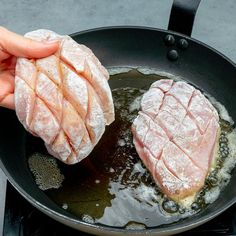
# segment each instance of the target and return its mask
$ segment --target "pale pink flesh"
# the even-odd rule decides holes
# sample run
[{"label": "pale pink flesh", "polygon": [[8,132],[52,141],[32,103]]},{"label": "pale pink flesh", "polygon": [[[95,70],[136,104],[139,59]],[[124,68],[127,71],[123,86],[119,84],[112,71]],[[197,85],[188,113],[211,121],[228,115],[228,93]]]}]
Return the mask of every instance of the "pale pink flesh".
[{"label": "pale pink flesh", "polygon": [[189,107],[189,112],[193,118],[197,121],[197,124],[201,133],[204,133],[209,123],[209,122],[213,116],[217,119],[218,119],[218,116],[216,112],[212,112],[215,111],[215,110],[208,100],[204,99],[204,95],[199,92],[201,91],[195,91],[193,95],[193,98],[191,103]]},{"label": "pale pink flesh", "polygon": [[167,93],[168,94],[174,96],[180,103],[183,107],[187,109],[189,105],[189,103],[192,97],[194,90],[194,88],[188,84],[184,82],[180,81],[175,83],[174,83],[170,89]]},{"label": "pale pink flesh", "polygon": [[17,109],[17,114],[19,121],[23,124],[26,129],[30,129],[30,126],[33,116],[35,101],[35,94],[33,90],[26,84],[24,80],[23,80],[17,76],[15,78],[15,91],[19,91],[16,93],[15,94],[15,105]]},{"label": "pale pink flesh", "polygon": [[106,80],[106,79],[102,73],[97,67],[95,63],[86,59],[85,61],[83,74],[87,79],[97,94],[100,99],[100,104],[104,112],[104,116],[108,124],[112,123],[114,120],[114,109],[111,92],[109,88],[109,86]]},{"label": "pale pink flesh", "polygon": [[71,155],[72,151],[67,139],[63,130],[61,130],[56,138],[53,143],[53,145],[46,145],[48,152],[55,157],[65,162],[66,162],[69,156]]},{"label": "pale pink flesh", "polygon": [[151,88],[157,88],[161,90],[165,93],[165,92],[169,91],[172,86],[173,82],[173,80],[166,80],[162,79],[164,80],[159,80],[155,82],[151,85]]},{"label": "pale pink flesh", "polygon": [[36,62],[37,69],[39,70],[46,75],[58,86],[60,86],[62,82],[61,79],[61,70],[59,65],[60,61],[59,58],[54,55],[53,55],[46,58],[38,59]]},{"label": "pale pink flesh", "polygon": [[[17,76],[21,79],[25,81],[25,82],[30,88],[34,90],[36,85],[37,73],[37,68],[35,67],[34,62],[33,60],[29,60],[25,58],[19,58],[17,61],[16,66],[16,70],[15,72]],[[24,69],[27,68],[27,70]]]},{"label": "pale pink flesh", "polygon": [[147,114],[154,119],[155,119],[156,114],[159,112],[160,107],[162,104],[164,96],[163,92],[160,89],[156,88],[150,88],[149,92],[144,94],[141,103],[141,108],[143,112]]},{"label": "pale pink flesh", "polygon": [[49,153],[67,164],[73,164],[78,162],[87,157],[104,133],[106,124],[110,124],[114,119],[114,108],[110,89],[107,81],[109,77],[108,73],[95,56],[90,49],[73,41],[69,36],[61,36],[51,31],[43,30],[40,30],[25,34],[28,37],[39,41],[48,40],[59,40],[61,45],[59,50],[55,54],[45,58],[39,59],[32,59],[18,58],[16,66],[15,91],[15,96],[16,112],[20,121],[28,131],[44,140],[46,147]]},{"label": "pale pink flesh", "polygon": [[101,66],[97,59],[93,59],[96,58],[92,52],[86,48],[85,52],[84,50],[85,46],[82,47],[76,43],[71,39],[66,39],[63,41],[63,45],[60,56],[63,60],[65,62],[69,64],[79,73],[83,74],[97,93],[100,100],[100,104],[103,109],[107,124],[113,123],[114,119],[114,109],[111,92],[109,86],[107,82],[108,74],[104,72],[105,68]]},{"label": "pale pink flesh", "polygon": [[70,103],[65,99],[63,101],[63,116],[61,124],[61,127],[63,130],[72,147],[73,150],[77,150],[79,147],[81,143],[83,137],[86,131],[86,128],[84,122],[78,114]]},{"label": "pale pink flesh", "polygon": [[88,104],[88,110],[89,108],[86,118],[86,122],[89,135],[90,133],[90,138],[92,142],[92,143],[96,144],[101,137],[105,130],[105,126],[103,125],[103,126],[100,125],[101,121],[103,124],[105,123],[105,115],[103,112],[102,108],[101,108],[99,103],[96,98],[96,95],[92,87],[88,85],[88,99],[89,97]]},{"label": "pale pink flesh", "polygon": [[37,96],[43,100],[47,105],[50,109],[59,123],[61,122],[62,112],[62,106],[63,96],[60,90],[58,90],[57,86],[44,74],[40,72],[39,71],[37,78],[37,82],[35,90]]},{"label": "pale pink flesh", "polygon": [[141,110],[138,116],[134,121],[132,126],[132,130],[134,137],[134,142],[137,152],[144,163],[151,173],[154,179],[164,193],[174,200],[180,200],[197,192],[202,188],[214,156],[214,150],[217,140],[217,135],[219,131],[219,118],[216,110],[204,96],[195,88],[184,82],[174,82],[171,80],[159,80],[152,84],[150,90],[144,94],[141,104]]},{"label": "pale pink flesh", "polygon": [[30,130],[31,130],[36,134],[43,139],[46,144],[51,144],[54,140],[59,132],[60,128],[60,127],[56,119],[45,103],[39,98],[36,98],[34,107],[33,116],[30,126]]},{"label": "pale pink flesh", "polygon": [[[83,72],[84,70],[84,60],[87,58],[95,63],[98,68],[102,73],[104,77],[108,80],[109,79],[109,75],[106,69],[102,66],[100,62],[89,48],[84,45],[77,44],[75,41],[68,37],[63,40],[63,46],[61,52],[61,56],[63,60],[67,61],[79,72]],[[71,58],[74,58],[73,62],[71,64]]]},{"label": "pale pink flesh", "polygon": [[73,105],[82,118],[84,120],[88,111],[88,97],[87,84],[86,80],[83,76],[79,75],[78,75],[69,68],[65,64],[61,63],[61,69],[63,77],[63,91],[64,95]]}]

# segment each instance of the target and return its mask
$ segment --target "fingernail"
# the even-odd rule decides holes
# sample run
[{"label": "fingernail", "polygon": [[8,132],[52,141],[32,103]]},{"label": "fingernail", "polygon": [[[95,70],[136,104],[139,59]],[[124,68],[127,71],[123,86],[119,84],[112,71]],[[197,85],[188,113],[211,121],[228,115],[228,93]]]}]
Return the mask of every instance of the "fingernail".
[{"label": "fingernail", "polygon": [[52,44],[59,43],[59,40],[46,40],[48,41],[44,41],[44,43],[48,44]]}]

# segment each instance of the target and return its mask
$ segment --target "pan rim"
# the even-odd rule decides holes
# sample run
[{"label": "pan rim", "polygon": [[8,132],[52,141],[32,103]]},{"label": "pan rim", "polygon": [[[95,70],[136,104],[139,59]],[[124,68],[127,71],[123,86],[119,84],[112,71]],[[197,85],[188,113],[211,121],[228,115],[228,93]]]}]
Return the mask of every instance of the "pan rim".
[{"label": "pan rim", "polygon": [[[39,202],[31,196],[14,180],[5,167],[0,158],[0,166],[3,171],[7,177],[9,181],[18,192],[28,201],[35,207],[49,216],[63,223],[79,230],[95,234],[99,233],[103,235],[122,235],[127,232],[130,235],[158,235],[156,234],[167,235],[174,234],[186,231],[205,223],[210,220],[214,218],[223,212],[231,206],[236,202],[236,196],[224,205],[214,211],[210,213],[208,217],[202,217],[196,220],[188,225],[174,225],[172,224],[168,225],[164,225],[168,228],[163,228],[158,226],[154,228],[141,230],[131,230],[102,225],[89,224],[81,220],[72,218],[55,211],[50,208]],[[207,48],[217,54],[224,59],[233,66],[236,67],[236,64],[232,60],[216,49],[198,40],[176,32],[157,28],[142,26],[108,26],[104,27],[101,27],[85,30],[71,34],[70,35],[72,38],[76,36],[94,32],[112,30],[140,30],[157,31],[171,34],[185,38],[189,40]],[[74,226],[79,225],[79,228]]]},{"label": "pan rim", "polygon": [[[187,231],[191,229],[201,225],[211,220],[216,217],[222,213],[230,207],[236,202],[236,197],[227,203],[226,205],[222,206],[215,211],[209,214],[209,217],[205,218],[200,218],[196,220],[190,224],[181,226],[181,225],[167,224],[163,226],[169,228],[164,229],[158,226],[150,229],[138,230],[131,230],[123,228],[118,228],[110,226],[101,225],[95,224],[90,224],[83,221],[74,219],[55,211],[36,200],[16,183],[16,181],[11,177],[9,173],[5,168],[0,159],[0,164],[1,168],[6,176],[11,185],[15,188],[20,195],[29,202],[35,207],[39,210],[44,213],[48,216],[62,223],[75,229],[94,234],[95,235],[111,235],[111,233],[114,235],[122,235],[127,232],[130,235],[149,235],[153,236],[158,235],[171,235]],[[82,227],[74,227],[79,224]],[[98,232],[103,234],[97,234]]]},{"label": "pan rim", "polygon": [[236,67],[236,63],[224,54],[211,46],[199,40],[188,36],[184,34],[169,30],[152,27],[144,26],[121,25],[119,26],[112,26],[98,27],[90,29],[84,30],[70,34],[68,35],[73,38],[73,37],[84,34],[100,31],[113,30],[141,30],[156,31],[164,33],[172,34],[176,36],[178,36],[184,38],[201,45],[209,49],[217,54],[226,60],[232,65],[235,67]]}]

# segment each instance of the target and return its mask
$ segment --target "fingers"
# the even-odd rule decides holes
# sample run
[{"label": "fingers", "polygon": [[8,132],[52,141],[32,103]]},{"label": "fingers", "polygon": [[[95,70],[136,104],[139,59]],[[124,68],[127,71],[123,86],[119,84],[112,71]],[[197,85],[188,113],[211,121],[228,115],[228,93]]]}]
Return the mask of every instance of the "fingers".
[{"label": "fingers", "polygon": [[17,57],[38,58],[40,58],[48,56],[54,53],[58,50],[59,44],[58,42],[54,41],[42,42],[38,42],[34,40],[26,38],[22,36],[15,33],[11,32],[6,29],[2,27],[0,27],[0,45],[2,49],[3,52],[13,55]]},{"label": "fingers", "polygon": [[3,107],[10,109],[15,110],[14,94],[8,94],[8,95],[4,97],[5,98],[1,100],[3,101],[0,101],[0,106]]},{"label": "fingers", "polygon": [[1,73],[0,74],[0,106],[8,107],[9,108],[13,109],[14,107],[14,100],[12,96],[14,92],[14,76],[12,76],[10,72],[6,71]]},{"label": "fingers", "polygon": [[15,67],[17,58],[14,56],[10,56],[10,57],[4,60],[0,63],[0,78],[1,80],[1,75],[5,70],[5,72],[9,72],[11,75],[15,75]]},{"label": "fingers", "polygon": [[1,47],[0,45],[0,62],[5,60],[10,57],[10,54],[6,52],[5,53]]}]

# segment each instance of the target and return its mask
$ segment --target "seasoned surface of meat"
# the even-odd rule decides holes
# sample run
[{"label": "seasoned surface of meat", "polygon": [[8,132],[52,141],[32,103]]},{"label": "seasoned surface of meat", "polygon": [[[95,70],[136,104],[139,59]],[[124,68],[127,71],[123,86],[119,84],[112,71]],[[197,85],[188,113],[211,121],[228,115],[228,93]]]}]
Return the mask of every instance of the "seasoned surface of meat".
[{"label": "seasoned surface of meat", "polygon": [[88,156],[103,134],[106,126],[114,121],[114,107],[111,92],[108,83],[109,75],[107,71],[101,64],[92,51],[85,46],[77,43],[68,36],[62,36],[47,30],[37,30],[26,34],[25,37],[40,41],[47,40],[57,40],[61,43],[59,49],[55,54],[45,58],[39,59],[34,59],[18,58],[16,66],[15,87],[15,96],[16,112],[19,119],[26,129],[34,135],[41,137],[44,141],[49,153],[68,164],[73,164],[78,162]]},{"label": "seasoned surface of meat", "polygon": [[144,163],[151,173],[155,181],[167,196],[177,201],[189,196],[193,195],[203,187],[205,179],[208,173],[215,155],[215,149],[218,137],[219,129],[219,117],[216,110],[202,93],[190,85],[182,81],[176,82],[167,79],[157,81],[152,84],[149,90],[144,95],[141,102],[141,110],[138,116],[134,121],[132,126],[132,130],[134,137],[134,142],[137,152]]}]

